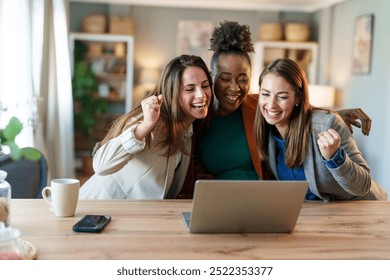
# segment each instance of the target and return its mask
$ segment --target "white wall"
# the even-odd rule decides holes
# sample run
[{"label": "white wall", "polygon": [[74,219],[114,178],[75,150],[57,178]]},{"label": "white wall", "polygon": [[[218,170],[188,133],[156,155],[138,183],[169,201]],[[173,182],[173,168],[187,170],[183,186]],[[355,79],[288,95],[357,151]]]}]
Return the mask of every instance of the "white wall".
[{"label": "white wall", "polygon": [[[390,173],[388,161],[390,157],[390,115],[389,111],[390,105],[390,86],[389,82],[390,74],[390,44],[389,33],[390,19],[389,15],[390,7],[390,1],[384,0],[351,0],[335,6],[329,10],[324,10],[317,14],[320,22],[327,16],[327,20],[334,19],[331,27],[332,31],[329,40],[325,36],[321,37],[321,32],[326,34],[327,30],[320,30],[320,38],[324,38],[320,43],[320,48],[329,45],[328,59],[322,59],[322,63],[328,63],[330,72],[326,73],[324,69],[320,69],[320,75],[332,85],[337,87],[341,107],[346,108],[361,107],[372,118],[373,122],[370,134],[367,138],[355,130],[354,136],[359,147],[371,169],[372,177],[390,193]],[[370,13],[374,14],[374,26],[371,73],[367,75],[352,75],[352,47],[355,17]]]},{"label": "white wall", "polygon": [[[128,15],[134,17],[135,27],[135,66],[136,74],[135,81],[137,81],[138,68],[143,67],[151,61],[155,64],[157,63],[161,68],[177,55],[176,50],[176,39],[178,22],[181,20],[199,20],[212,21],[216,27],[221,22],[225,20],[231,20],[250,25],[252,33],[252,40],[258,40],[258,29],[261,22],[266,21],[277,21],[281,15],[277,12],[240,11],[226,10],[193,9],[179,8],[169,8],[151,7],[119,5],[123,12],[127,11]],[[73,31],[81,31],[82,25],[82,19],[87,15],[98,13],[108,15],[113,6],[118,6],[116,5],[75,3],[70,3],[70,29]]]},{"label": "white wall", "polygon": [[[164,8],[136,6],[80,3],[76,2],[70,2],[70,21],[69,23],[71,31],[82,31],[82,22],[84,17],[93,14],[102,14],[108,16],[113,15],[133,17],[135,25],[134,80],[134,104],[140,103],[147,91],[151,89],[149,85],[138,85],[141,69],[145,68],[154,69],[162,69],[171,59],[177,55],[176,46],[177,27],[180,20],[198,20],[211,21],[214,26],[218,26],[221,21],[228,20],[237,21],[243,24],[248,24],[251,29],[253,41],[258,40],[258,30],[261,23],[277,21],[282,18],[286,18],[299,16],[299,13],[285,14],[276,12],[242,11],[199,9],[177,8]],[[212,53],[210,50],[208,57],[203,57],[208,65]],[[304,19],[310,20],[312,15],[305,15]]]}]

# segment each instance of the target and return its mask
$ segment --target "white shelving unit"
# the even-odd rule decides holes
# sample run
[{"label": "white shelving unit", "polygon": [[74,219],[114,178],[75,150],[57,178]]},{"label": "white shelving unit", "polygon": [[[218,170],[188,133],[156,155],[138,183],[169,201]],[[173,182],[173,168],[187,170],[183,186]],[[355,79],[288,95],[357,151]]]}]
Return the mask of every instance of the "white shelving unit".
[{"label": "white shelving unit", "polygon": [[[76,41],[82,41],[88,43],[92,42],[105,44],[106,43],[125,43],[126,52],[124,57],[126,72],[121,74],[111,73],[97,73],[100,80],[115,80],[123,80],[125,83],[124,104],[123,113],[127,112],[131,110],[133,106],[133,72],[134,50],[134,37],[128,35],[106,34],[80,33],[69,33],[69,41],[70,59],[73,73],[74,53],[74,47]],[[93,59],[109,60],[112,59],[120,59],[114,57],[114,54],[110,54],[102,53],[101,55],[97,54],[93,55]],[[117,101],[120,103],[120,100]]]},{"label": "white shelving unit", "polygon": [[[129,35],[81,33],[69,33],[69,46],[71,67],[73,72],[75,42],[80,41],[87,44],[89,48],[86,56],[85,61],[91,65],[97,77],[100,86],[104,85],[106,95],[106,99],[109,106],[108,113],[101,116],[96,116],[96,122],[94,130],[94,141],[99,141],[104,137],[107,124],[111,123],[116,117],[130,111],[133,107],[133,86],[134,37]],[[90,140],[84,136],[80,135],[75,135],[75,165],[78,170],[83,170],[83,174],[90,176],[93,171],[89,170],[92,166],[90,154]],[[115,51],[116,47],[120,47],[120,52]],[[99,93],[104,92],[99,89]]]},{"label": "white shelving unit", "polygon": [[259,41],[254,44],[255,53],[251,56],[252,65],[251,92],[258,92],[258,79],[265,66],[275,59],[284,57],[288,57],[301,64],[305,70],[308,77],[309,84],[315,84],[317,81],[318,48],[317,42],[299,42],[277,41]]}]

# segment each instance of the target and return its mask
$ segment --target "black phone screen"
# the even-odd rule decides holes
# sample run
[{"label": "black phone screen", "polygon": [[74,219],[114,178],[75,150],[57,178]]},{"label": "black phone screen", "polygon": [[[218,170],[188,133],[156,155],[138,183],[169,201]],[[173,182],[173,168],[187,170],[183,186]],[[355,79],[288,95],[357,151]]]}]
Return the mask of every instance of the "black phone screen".
[{"label": "black phone screen", "polygon": [[73,231],[78,232],[101,232],[106,225],[110,222],[111,218],[109,215],[86,215],[79,221],[75,224],[73,226]]}]

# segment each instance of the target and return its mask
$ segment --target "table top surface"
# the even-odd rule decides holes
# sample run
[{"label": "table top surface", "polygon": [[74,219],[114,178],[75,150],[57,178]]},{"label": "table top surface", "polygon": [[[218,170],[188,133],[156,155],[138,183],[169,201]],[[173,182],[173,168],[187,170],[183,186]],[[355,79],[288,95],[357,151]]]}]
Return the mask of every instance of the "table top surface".
[{"label": "table top surface", "polygon": [[[215,259],[223,260],[230,259],[301,259],[305,260],[342,259],[390,259],[390,201],[304,202],[294,232],[290,234],[258,234],[191,234],[187,232],[181,217],[181,212],[191,210],[191,200],[130,201],[126,200],[80,200],[74,217],[57,217],[50,211],[47,203],[41,199],[13,199],[11,207],[11,225],[22,231],[22,238],[35,246],[38,251],[37,258],[63,260],[115,259],[119,260],[130,259],[146,260],[151,259],[196,259],[200,260]],[[112,220],[101,233],[77,233],[72,231],[72,226],[86,214],[98,214],[111,215]]]}]

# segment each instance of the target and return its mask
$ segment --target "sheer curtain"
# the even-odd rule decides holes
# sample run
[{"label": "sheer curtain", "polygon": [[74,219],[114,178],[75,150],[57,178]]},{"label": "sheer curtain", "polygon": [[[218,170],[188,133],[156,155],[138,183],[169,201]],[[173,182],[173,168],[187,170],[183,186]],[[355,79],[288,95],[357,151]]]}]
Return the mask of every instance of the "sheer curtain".
[{"label": "sheer curtain", "polygon": [[17,142],[20,146],[34,146],[41,150],[47,159],[50,173],[49,178],[68,177],[74,177],[73,116],[70,63],[69,58],[66,7],[66,0],[0,0],[0,126],[4,126],[11,116],[16,116],[24,123],[24,128]]},{"label": "sheer curtain", "polygon": [[12,1],[6,0],[2,0],[0,22],[1,22],[0,31],[1,40],[0,49],[0,99],[1,105],[0,118],[1,126],[4,126],[12,116],[16,116],[23,122],[24,128],[21,134],[18,138],[18,144],[22,146],[30,146],[34,145],[32,136],[34,124],[32,122],[34,118],[33,111],[34,97],[32,83],[32,62],[31,25],[32,17],[30,7],[26,1],[18,0]]}]

